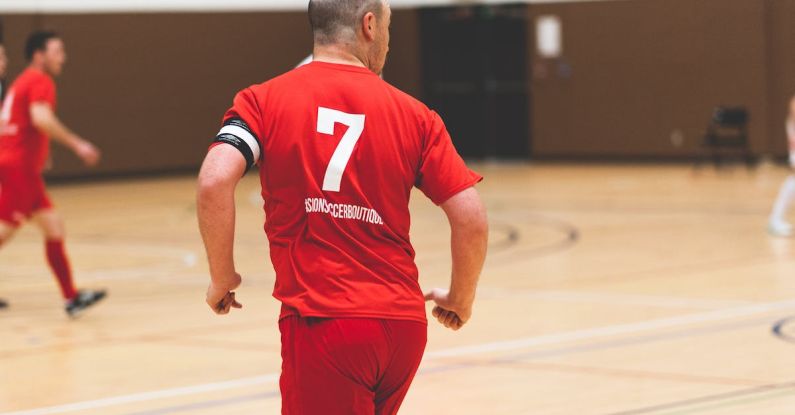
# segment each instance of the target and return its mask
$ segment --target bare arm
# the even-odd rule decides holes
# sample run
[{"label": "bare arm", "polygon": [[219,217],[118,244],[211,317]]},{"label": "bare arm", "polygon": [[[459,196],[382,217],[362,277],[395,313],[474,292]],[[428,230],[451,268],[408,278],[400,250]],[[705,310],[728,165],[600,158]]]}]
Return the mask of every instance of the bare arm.
[{"label": "bare arm", "polygon": [[66,127],[57,117],[49,104],[41,102],[37,102],[30,105],[30,113],[32,122],[35,127],[46,134],[54,140],[69,148],[89,166],[95,165],[99,161],[100,155],[99,151],[89,142],[83,139]]},{"label": "bare arm", "polygon": [[208,152],[199,174],[197,196],[197,211],[199,226],[204,243],[209,264],[211,279],[207,294],[207,303],[217,314],[227,314],[232,307],[241,308],[235,300],[233,291],[241,284],[241,278],[235,269],[233,253],[234,249],[235,215],[234,193],[236,187],[246,168],[246,160],[238,150],[226,143],[214,147]]},{"label": "bare arm", "polygon": [[488,240],[488,225],[486,211],[475,188],[469,188],[456,195],[441,205],[448,218],[451,229],[452,274],[450,290],[434,289],[426,294],[426,299],[435,301],[437,305],[433,311],[434,316],[445,326],[454,330],[458,330],[470,319],[479,278],[485,259]]}]

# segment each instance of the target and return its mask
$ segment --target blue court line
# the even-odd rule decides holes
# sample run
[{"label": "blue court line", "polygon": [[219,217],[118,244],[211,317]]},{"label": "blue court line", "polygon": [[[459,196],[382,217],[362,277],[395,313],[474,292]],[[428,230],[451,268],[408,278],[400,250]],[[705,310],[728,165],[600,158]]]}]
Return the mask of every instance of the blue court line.
[{"label": "blue court line", "polygon": [[[558,357],[567,355],[625,347],[663,341],[673,340],[735,330],[770,323],[770,318],[758,318],[751,320],[718,325],[708,328],[696,328],[670,332],[662,334],[642,336],[625,339],[607,341],[578,346],[573,346],[527,353],[519,353],[492,360],[491,363],[502,364],[528,360]],[[472,364],[450,364],[419,371],[420,374],[442,373],[472,367]],[[483,367],[483,363],[474,366]]]},{"label": "blue court line", "polygon": [[594,343],[586,345],[567,347],[556,349],[534,352],[516,354],[496,360],[499,362],[508,362],[520,360],[535,359],[540,359],[570,354],[602,350],[643,344],[661,341],[665,341],[681,339],[722,332],[731,331],[763,324],[770,324],[771,319],[767,317],[750,320],[717,325],[707,328],[694,328],[668,332],[661,334],[641,336],[624,339]]},{"label": "blue court line", "polygon": [[775,323],[772,330],[774,335],[783,340],[791,343],[795,343],[795,336],[790,333],[795,327],[795,317],[789,317],[778,321]]},{"label": "blue court line", "polygon": [[771,384],[755,387],[742,389],[730,392],[677,401],[620,412],[614,412],[607,415],[638,415],[651,413],[660,411],[673,410],[680,408],[701,404],[717,403],[722,401],[761,394],[773,391],[781,391],[795,388],[795,382],[785,382],[783,383]]}]

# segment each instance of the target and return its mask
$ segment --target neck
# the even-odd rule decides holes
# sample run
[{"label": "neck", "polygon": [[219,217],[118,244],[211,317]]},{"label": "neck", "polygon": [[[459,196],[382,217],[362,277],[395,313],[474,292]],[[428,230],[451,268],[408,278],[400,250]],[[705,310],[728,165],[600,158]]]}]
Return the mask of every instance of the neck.
[{"label": "neck", "polygon": [[351,47],[347,45],[335,44],[329,45],[315,45],[313,53],[313,60],[322,62],[344,64],[352,65],[367,68],[366,62],[367,60],[362,53],[358,53]]},{"label": "neck", "polygon": [[37,70],[43,72],[47,73],[43,64],[42,63],[32,62],[31,64],[30,62],[29,68]]}]

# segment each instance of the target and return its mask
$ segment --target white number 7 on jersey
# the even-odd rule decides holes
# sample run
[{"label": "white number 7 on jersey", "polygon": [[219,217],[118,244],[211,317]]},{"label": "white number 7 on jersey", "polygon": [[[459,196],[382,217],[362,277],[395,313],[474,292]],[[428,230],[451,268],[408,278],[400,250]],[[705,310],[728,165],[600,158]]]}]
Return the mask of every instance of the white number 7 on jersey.
[{"label": "white number 7 on jersey", "polygon": [[327,191],[339,192],[343,173],[351,157],[355,146],[363,132],[365,121],[365,114],[350,114],[327,108],[319,107],[318,112],[317,132],[322,134],[333,135],[335,123],[339,123],[348,126],[348,130],[346,131],[331,158],[325,174],[322,190]]}]

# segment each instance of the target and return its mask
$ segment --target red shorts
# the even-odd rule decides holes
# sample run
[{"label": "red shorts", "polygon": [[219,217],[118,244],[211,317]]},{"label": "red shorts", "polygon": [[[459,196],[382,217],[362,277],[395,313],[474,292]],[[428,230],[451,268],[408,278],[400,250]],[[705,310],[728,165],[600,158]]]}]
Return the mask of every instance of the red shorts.
[{"label": "red shorts", "polygon": [[282,319],[279,323],[281,334],[283,363],[280,382],[283,415],[379,415],[396,414],[404,398],[420,364],[427,340],[427,324],[410,321],[360,318],[343,319],[290,316]]},{"label": "red shorts", "polygon": [[52,204],[47,194],[44,181],[40,173],[23,168],[0,165],[0,220],[15,226],[20,226],[22,221],[38,211],[51,208]]}]

